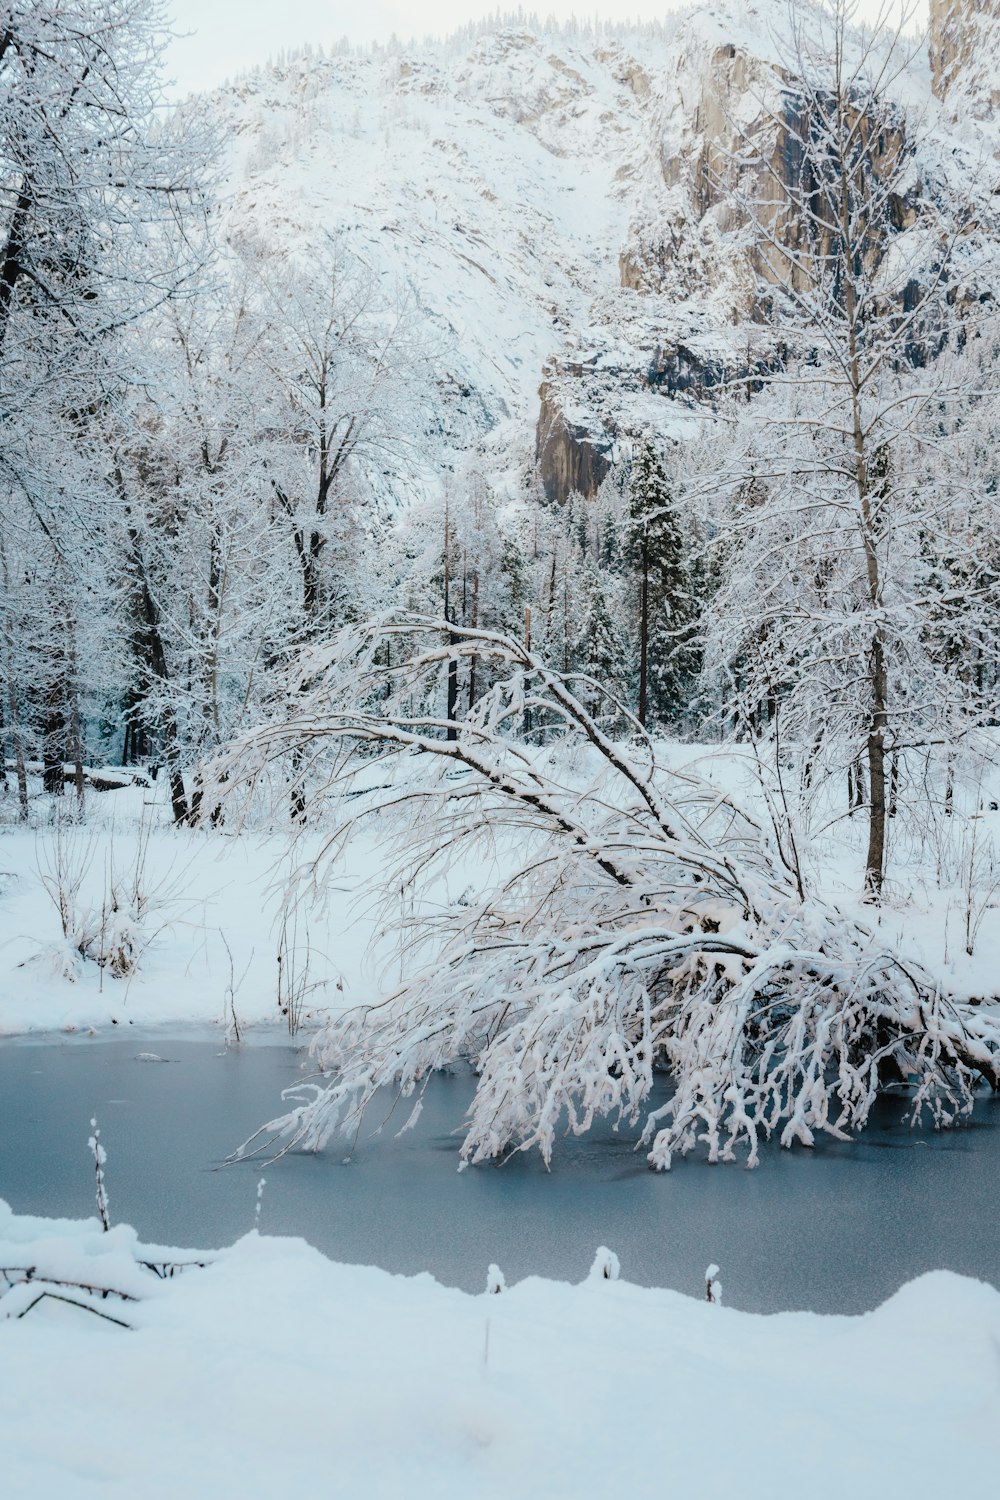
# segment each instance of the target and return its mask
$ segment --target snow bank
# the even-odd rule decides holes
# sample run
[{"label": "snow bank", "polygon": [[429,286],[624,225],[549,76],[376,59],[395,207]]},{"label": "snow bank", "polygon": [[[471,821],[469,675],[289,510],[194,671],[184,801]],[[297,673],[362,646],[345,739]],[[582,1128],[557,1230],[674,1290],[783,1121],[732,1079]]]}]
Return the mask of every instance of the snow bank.
[{"label": "snow bank", "polygon": [[24,1286],[0,1295],[0,1402],[5,1500],[121,1495],[133,1500],[273,1496],[317,1489],[334,1496],[600,1500],[604,1496],[762,1497],[808,1491],[812,1497],[926,1497],[969,1492],[1000,1460],[1000,1293],[984,1284],[943,1272],[921,1277],[873,1313],[857,1318],[791,1314],[763,1317],[598,1275],[576,1286],[532,1278],[496,1294],[467,1295],[422,1276],[411,1279],[329,1261],[302,1241],[249,1235],[205,1265],[166,1281],[136,1268],[136,1258],[171,1254],[143,1249],[124,1227],[102,1236],[96,1223],[17,1218],[0,1202],[0,1263],[44,1262],[47,1274],[121,1285],[142,1300],[96,1302],[130,1325],[130,1330],[48,1298],[24,1314]]}]

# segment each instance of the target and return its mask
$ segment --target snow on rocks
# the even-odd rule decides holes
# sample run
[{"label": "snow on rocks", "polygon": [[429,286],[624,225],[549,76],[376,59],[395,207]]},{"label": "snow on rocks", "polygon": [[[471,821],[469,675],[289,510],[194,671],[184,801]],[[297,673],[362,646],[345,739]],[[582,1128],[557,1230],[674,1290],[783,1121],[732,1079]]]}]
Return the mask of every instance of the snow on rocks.
[{"label": "snow on rocks", "polygon": [[489,1360],[484,1363],[483,1298],[443,1287],[426,1275],[410,1279],[328,1261],[302,1241],[250,1234],[201,1269],[163,1283],[140,1269],[134,1257],[149,1253],[127,1228],[17,1217],[0,1205],[0,1260],[29,1256],[66,1277],[82,1269],[139,1295],[123,1312],[132,1332],[54,1303],[5,1319],[11,1292],[0,1298],[0,1399],[4,1500],[120,1493],[136,1500],[198,1495],[199,1500],[262,1500],[323,1484],[339,1496],[495,1500],[663,1496],[664,1488],[704,1500],[808,1492],[817,1500],[973,1493],[1000,1459],[999,1294],[991,1287],[947,1273],[923,1276],[865,1317],[757,1316],[621,1281],[577,1286],[531,1278],[490,1299]]}]

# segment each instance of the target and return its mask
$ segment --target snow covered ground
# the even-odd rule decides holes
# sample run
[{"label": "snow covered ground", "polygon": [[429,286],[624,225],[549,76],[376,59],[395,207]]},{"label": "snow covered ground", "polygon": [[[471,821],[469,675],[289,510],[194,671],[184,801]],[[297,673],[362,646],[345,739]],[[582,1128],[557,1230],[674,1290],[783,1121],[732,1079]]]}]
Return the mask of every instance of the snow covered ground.
[{"label": "snow covered ground", "polygon": [[[0,1036],[30,1032],[209,1026],[235,1039],[250,1030],[287,1029],[288,990],[292,989],[306,1034],[328,1015],[387,994],[403,978],[391,928],[400,908],[393,892],[377,890],[388,863],[386,816],[373,820],[328,867],[317,902],[306,902],[283,929],[282,898],[289,869],[302,866],[319,847],[319,835],[308,835],[292,850],[282,833],[175,830],[160,786],[90,794],[85,824],[71,825],[72,797],[66,797],[59,826],[47,822],[40,798],[37,827],[0,826]],[[921,960],[959,996],[994,996],[1000,939],[999,813],[989,809],[993,791],[982,787],[956,793],[954,817],[924,815],[926,830],[918,841],[900,825],[884,909],[878,915],[858,902],[864,818],[849,819],[819,794],[799,835],[807,870],[817,890],[866,923],[878,922],[884,940]],[[739,747],[672,745],[660,747],[669,763],[696,769],[765,819],[754,760]],[[91,954],[107,949],[115,936],[114,890],[126,907],[141,897],[142,914],[124,919],[138,933],[134,972],[117,978],[110,965],[81,959],[63,936],[58,899],[59,885],[76,889],[72,909],[92,934]],[[453,900],[492,873],[455,867],[443,896]],[[567,766],[568,775],[583,776],[586,762]],[[285,968],[279,993],[279,951]],[[967,925],[973,952],[966,953]]]},{"label": "snow covered ground", "polygon": [[[15,1285],[0,1297],[0,1432],[4,1500],[72,1500],[116,1494],[131,1500],[269,1500],[290,1493],[439,1500],[570,1500],[675,1495],[705,1500],[807,1493],[817,1500],[879,1500],[987,1493],[1000,1456],[1000,1292],[944,1272],[924,1276],[863,1318],[747,1314],[673,1292],[646,1289],[596,1274],[578,1286],[532,1278],[495,1295],[471,1296],[436,1283],[328,1261],[300,1240],[249,1235],[205,1265],[161,1281],[137,1261],[198,1258],[195,1252],[144,1249],[124,1225],[102,1235],[98,1223],[19,1218],[0,1202],[0,1265],[37,1268],[33,1285]],[[49,1284],[52,1291],[122,1320],[127,1329],[48,1296],[37,1302],[45,1277],[120,1289],[139,1300],[125,1301]]]},{"label": "snow covered ground", "polygon": [[[238,836],[174,829],[156,789],[137,789],[92,797],[85,824],[0,829],[0,1035],[36,1030],[84,1031],[115,1026],[210,1025],[236,1038],[247,1026],[288,1026],[279,1004],[278,955],[282,947],[281,910],[286,839],[249,833]],[[362,876],[372,872],[373,848],[354,847],[349,868],[337,870],[327,909],[304,917],[286,931],[283,958],[301,984],[301,1023],[308,1027],[321,1012],[368,998],[379,983],[377,963],[365,962],[374,924],[353,903]],[[90,949],[96,955],[114,939],[113,889],[141,890],[144,908],[133,926],[138,936],[135,971],[117,978],[107,965],[81,959],[63,935],[58,898],[59,885],[75,887],[74,910],[96,937]]]}]

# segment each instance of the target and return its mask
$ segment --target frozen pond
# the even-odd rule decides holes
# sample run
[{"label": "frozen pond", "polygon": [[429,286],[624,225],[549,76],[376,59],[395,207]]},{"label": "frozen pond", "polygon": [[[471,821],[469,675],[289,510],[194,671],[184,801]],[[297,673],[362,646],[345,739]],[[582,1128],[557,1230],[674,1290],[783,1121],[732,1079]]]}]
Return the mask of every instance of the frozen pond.
[{"label": "frozen pond", "polygon": [[[333,1258],[409,1273],[428,1269],[441,1281],[480,1291],[489,1261],[497,1261],[510,1282],[532,1273],[571,1280],[584,1277],[599,1243],[617,1250],[626,1279],[698,1293],[705,1264],[720,1263],[727,1302],[751,1310],[859,1311],[873,1306],[921,1271],[944,1267],[1000,1284],[1000,1100],[983,1099],[969,1128],[943,1133],[901,1127],[902,1100],[883,1101],[872,1127],[856,1145],[825,1144],[815,1152],[768,1150],[758,1170],[681,1161],[669,1175],[652,1174],[628,1141],[607,1130],[560,1143],[550,1175],[535,1155],[459,1174],[455,1135],[472,1084],[461,1076],[434,1080],[418,1127],[397,1141],[392,1135],[409,1111],[399,1111],[383,1136],[361,1139],[348,1165],[337,1142],[322,1156],[294,1156],[263,1169],[257,1163],[212,1170],[248,1133],[279,1111],[279,1091],[297,1078],[301,1055],[288,1045],[256,1045],[223,1053],[218,1039],[171,1041],[125,1035],[111,1039],[0,1042],[0,1194],[18,1211],[77,1217],[93,1213],[93,1167],[86,1145],[91,1115],[97,1115],[108,1154],[107,1177],[113,1219],[130,1221],[146,1240],[208,1247],[230,1242],[253,1226],[257,1178],[266,1175],[261,1225],[265,1233],[302,1235]],[[137,1060],[145,1049],[170,1060],[161,1064]]]}]

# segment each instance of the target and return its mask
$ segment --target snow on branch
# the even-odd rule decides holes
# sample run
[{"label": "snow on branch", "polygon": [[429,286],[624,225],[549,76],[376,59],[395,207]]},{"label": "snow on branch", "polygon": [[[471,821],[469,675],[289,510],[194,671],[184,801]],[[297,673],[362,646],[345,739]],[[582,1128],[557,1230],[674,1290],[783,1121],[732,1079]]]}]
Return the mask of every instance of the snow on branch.
[{"label": "snow on branch", "polygon": [[[604,723],[622,723],[622,709],[588,681],[586,709],[568,682],[512,638],[411,615],[391,615],[346,632],[302,657],[272,721],[233,745],[207,770],[205,807],[223,803],[231,819],[243,798],[307,775],[310,812],[323,827],[335,809],[325,853],[341,847],[363,820],[379,814],[380,838],[394,839],[394,888],[431,880],[463,860],[496,874],[490,889],[401,919],[413,975],[382,1003],[358,1008],[334,1020],[314,1043],[322,1077],[289,1091],[291,1107],[241,1150],[321,1149],[338,1129],[352,1134],[380,1088],[411,1096],[435,1070],[469,1059],[479,1077],[462,1148],[463,1162],[474,1163],[537,1147],[548,1164],[558,1132],[584,1133],[598,1116],[638,1126],[653,1167],[703,1146],[711,1160],[758,1160],[762,1137],[810,1145],[821,1132],[841,1139],[864,1124],[876,1095],[888,1084],[910,1084],[914,1108],[947,1125],[968,1111],[981,1078],[1000,1087],[1000,1017],[942,995],[930,977],[823,902],[800,895],[794,878],[755,821],[710,783],[666,768],[637,725],[628,744],[610,737]],[[473,655],[490,685],[466,718],[449,720],[439,711],[449,670]],[[666,1105],[649,1106],[655,1071],[666,1070],[674,1087]],[[322,880],[322,858],[307,867],[310,880]],[[543,745],[525,742],[525,722]]]}]

